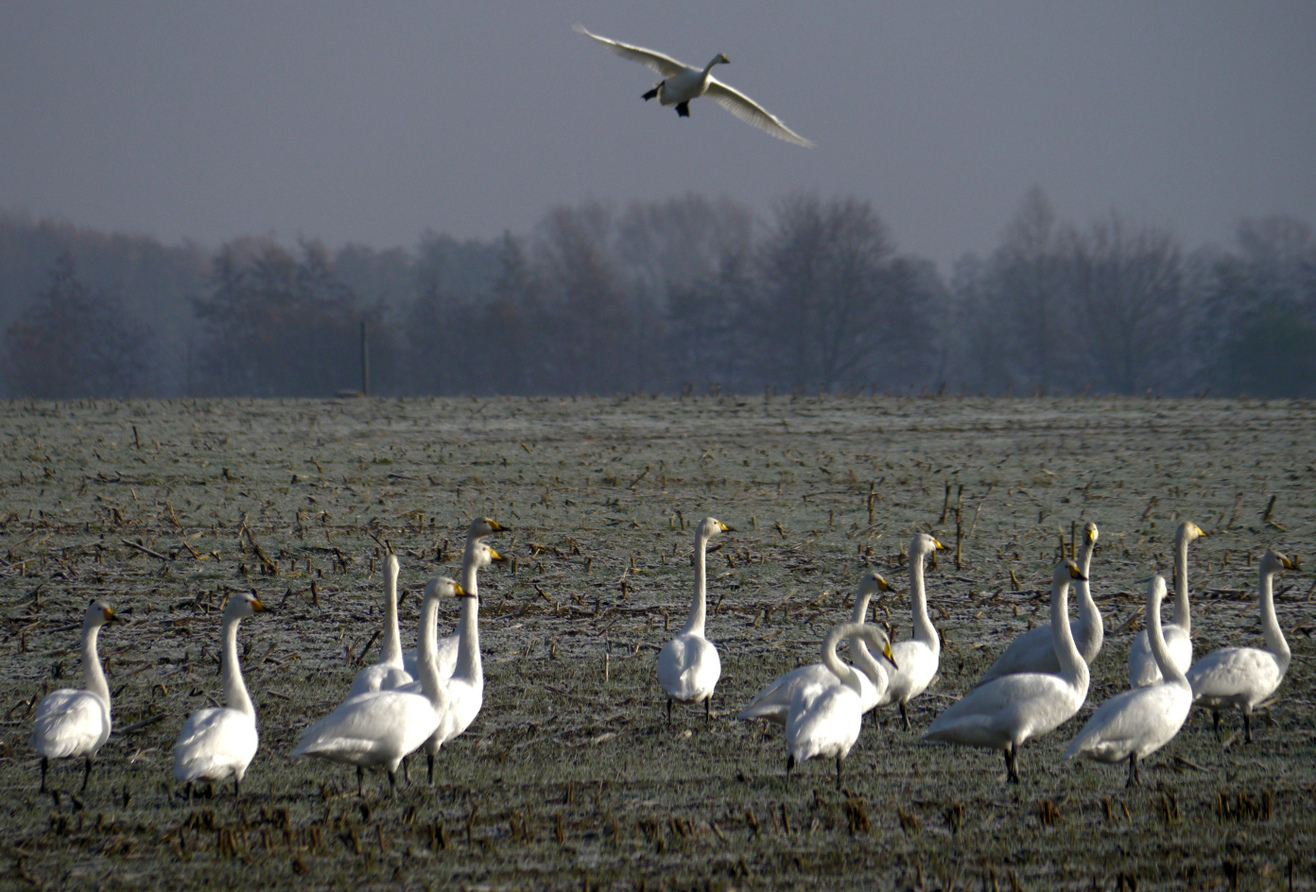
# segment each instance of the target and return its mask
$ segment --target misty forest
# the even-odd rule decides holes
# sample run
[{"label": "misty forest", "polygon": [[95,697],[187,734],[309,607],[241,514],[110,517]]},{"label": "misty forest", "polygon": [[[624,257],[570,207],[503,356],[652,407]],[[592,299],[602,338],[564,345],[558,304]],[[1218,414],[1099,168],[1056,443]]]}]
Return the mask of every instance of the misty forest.
[{"label": "misty forest", "polygon": [[[870,202],[795,193],[778,199],[764,220],[736,201],[693,196],[619,207],[597,201],[551,208],[529,234],[479,241],[426,232],[414,247],[383,250],[350,244],[335,250],[309,239],[291,247],[270,238],[240,238],[212,250],[190,243],[171,247],[147,237],[103,233],[11,212],[0,217],[0,397],[41,399],[198,396],[319,397],[353,390],[395,396],[726,391],[926,393],[1316,396],[1316,242],[1307,223],[1280,216],[1239,221],[1232,245],[1185,248],[1173,233],[1112,213],[1087,223],[1063,222],[1040,189],[1032,189],[1001,228],[999,244],[988,256],[966,255],[945,273],[929,260],[905,253]],[[363,341],[369,358],[369,382],[363,380]]]}]

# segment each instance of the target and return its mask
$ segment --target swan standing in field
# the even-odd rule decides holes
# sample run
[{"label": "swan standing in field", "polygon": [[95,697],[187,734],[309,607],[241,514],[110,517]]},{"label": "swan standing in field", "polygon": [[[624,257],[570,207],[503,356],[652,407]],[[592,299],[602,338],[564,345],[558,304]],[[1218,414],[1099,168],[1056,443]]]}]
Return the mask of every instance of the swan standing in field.
[{"label": "swan standing in field", "polygon": [[394,689],[413,681],[413,675],[405,669],[399,633],[398,615],[397,583],[399,572],[399,563],[395,554],[388,554],[386,561],[386,576],[385,613],[380,658],[378,662],[359,671],[355,677],[350,689],[349,696],[380,690]]},{"label": "swan standing in field", "polygon": [[860,623],[846,623],[834,627],[823,640],[822,663],[835,677],[835,682],[795,689],[786,721],[787,778],[796,764],[815,757],[834,757],[836,767],[836,784],[839,792],[842,782],[842,763],[859,737],[864,707],[861,697],[861,672],[839,660],[835,648],[843,637],[871,645],[896,667],[889,639],[878,626]]},{"label": "swan standing in field", "polygon": [[1054,648],[1060,659],[1060,674],[1028,673],[1002,676],[972,690],[936,718],[922,739],[932,741],[1003,750],[1010,782],[1019,783],[1018,749],[1029,740],[1048,733],[1077,713],[1085,700],[1089,684],[1089,671],[1075,645],[1067,613],[1068,592],[1071,581],[1081,579],[1082,573],[1076,564],[1066,559],[1055,566],[1052,583],[1051,624]]},{"label": "swan standing in field", "polygon": [[[840,683],[840,678],[822,662],[799,667],[776,678],[757,693],[746,708],[737,715],[737,719],[746,720],[760,718],[784,726],[796,692],[809,688]],[[865,713],[874,708],[888,684],[888,672],[874,659],[865,646],[863,638],[856,636],[849,639],[853,662],[859,671],[860,700]],[[892,591],[890,585],[875,571],[864,572],[860,580],[850,621],[853,625],[864,623],[872,596],[881,592]]]},{"label": "swan standing in field", "polygon": [[711,72],[714,65],[730,63],[725,55],[719,53],[702,69],[693,68],[655,51],[623,43],[591,33],[578,23],[573,30],[602,44],[617,55],[643,65],[665,78],[643,96],[645,100],[657,98],[662,106],[674,106],[679,116],[689,117],[689,101],[707,95],[740,120],[787,142],[810,148],[813,143],[790,129],[779,119],[747,96],[713,77]]},{"label": "swan standing in field", "polygon": [[1186,674],[1192,690],[1195,703],[1211,710],[1214,730],[1219,734],[1219,714],[1222,709],[1233,708],[1240,710],[1243,716],[1246,742],[1252,742],[1250,720],[1254,708],[1277,690],[1285,675],[1291,659],[1291,653],[1278,622],[1274,605],[1273,578],[1282,569],[1296,569],[1294,562],[1272,548],[1267,550],[1259,564],[1259,602],[1262,628],[1266,649],[1247,647],[1229,647],[1212,651],[1192,665]]},{"label": "swan standing in field", "polygon": [[83,791],[87,787],[94,757],[111,733],[111,696],[97,653],[98,634],[103,625],[117,621],[114,611],[102,601],[92,601],[86,611],[81,632],[81,660],[83,673],[81,689],[60,689],[47,694],[37,707],[30,743],[41,757],[41,792],[46,792],[46,778],[49,759],[85,757]]},{"label": "swan standing in field", "polygon": [[928,616],[924,578],[924,562],[929,554],[945,548],[937,539],[925,533],[918,533],[910,543],[908,557],[913,623],[913,638],[891,645],[895,660],[900,668],[890,674],[886,691],[879,698],[878,707],[897,703],[907,732],[911,729],[907,711],[908,702],[922,693],[936,675],[939,667],[940,639]]},{"label": "swan standing in field", "polygon": [[[1172,660],[1182,673],[1192,665],[1193,648],[1191,637],[1191,616],[1187,578],[1187,550],[1192,542],[1206,534],[1193,522],[1183,522],[1177,529],[1175,539],[1175,597],[1173,609],[1173,622],[1163,625],[1165,641]],[[1152,654],[1147,631],[1143,629],[1130,644],[1128,659],[1128,673],[1130,685],[1136,687],[1154,684],[1162,680],[1162,673]]]},{"label": "swan standing in field", "polygon": [[671,721],[672,702],[695,703],[704,701],[706,721],[711,720],[711,699],[720,674],[720,660],[715,646],[704,637],[706,617],[706,552],[708,541],[714,536],[732,529],[722,522],[708,516],[696,527],[694,557],[696,584],[687,621],[677,636],[663,647],[658,660],[657,670],[659,681],[667,696],[667,722]]},{"label": "swan standing in field", "polygon": [[225,706],[198,710],[186,721],[175,744],[173,774],[179,782],[187,784],[189,799],[193,782],[199,779],[219,781],[233,776],[235,798],[240,795],[240,784],[259,744],[255,709],[243,680],[237,646],[237,632],[240,621],[266,609],[258,598],[249,594],[236,594],[231,596],[222,614],[222,632],[223,646],[221,667]]},{"label": "swan standing in field", "polygon": [[1097,761],[1112,764],[1127,760],[1129,765],[1128,787],[1139,785],[1138,762],[1168,743],[1179,732],[1192,706],[1192,690],[1184,674],[1171,657],[1162,633],[1160,607],[1166,592],[1165,579],[1156,574],[1149,583],[1146,608],[1148,636],[1153,654],[1164,679],[1156,684],[1133,688],[1109,699],[1098,708],[1063,753],[1065,759],[1081,756]]},{"label": "swan standing in field", "polygon": [[461,597],[466,594],[459,584],[447,577],[438,577],[427,584],[421,609],[419,677],[422,694],[400,690],[384,690],[357,695],[346,700],[329,715],[310,726],[302,735],[292,755],[317,757],[357,767],[358,791],[361,795],[364,767],[384,766],[387,770],[391,795],[395,792],[397,770],[403,759],[433,735],[448,704],[447,692],[438,677],[431,638],[424,631],[436,622],[440,599],[444,597]]},{"label": "swan standing in field", "polygon": [[[980,686],[998,677],[1028,672],[1060,673],[1060,663],[1055,650],[1051,628],[1049,622],[1016,637],[975,685]],[[1071,631],[1083,661],[1090,666],[1102,648],[1104,637],[1102,616],[1091,594],[1089,571],[1099,532],[1095,524],[1090,522],[1085,524],[1084,543],[1077,561],[1082,575],[1076,586],[1079,604],[1079,620],[1070,623]]]}]

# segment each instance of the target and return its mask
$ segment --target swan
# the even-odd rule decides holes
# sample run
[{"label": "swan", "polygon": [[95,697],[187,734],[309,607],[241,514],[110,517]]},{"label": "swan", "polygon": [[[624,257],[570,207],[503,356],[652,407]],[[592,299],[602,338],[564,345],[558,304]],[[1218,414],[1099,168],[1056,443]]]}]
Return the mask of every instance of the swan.
[{"label": "swan", "polygon": [[1260,563],[1259,576],[1259,600],[1262,629],[1267,649],[1232,647],[1215,650],[1193,663],[1186,675],[1192,689],[1194,702],[1211,710],[1215,729],[1218,736],[1220,709],[1239,708],[1243,716],[1246,743],[1251,741],[1250,717],[1256,705],[1271,695],[1282,681],[1290,662],[1291,653],[1278,622],[1274,606],[1273,578],[1282,569],[1296,569],[1295,563],[1272,548],[1267,550]]},{"label": "swan", "polygon": [[785,141],[804,147],[812,147],[814,143],[791,130],[782,121],[744,94],[714,78],[711,73],[714,65],[730,63],[725,55],[719,53],[702,69],[693,68],[655,51],[627,44],[594,34],[578,23],[573,30],[602,44],[615,54],[646,66],[664,78],[651,90],[642,95],[645,100],[657,98],[662,106],[674,106],[679,116],[689,117],[689,101],[707,95],[740,120]]},{"label": "swan", "polygon": [[386,564],[385,614],[380,658],[378,662],[361,670],[356,674],[350,689],[349,696],[380,690],[394,689],[413,681],[414,675],[405,669],[399,633],[398,619],[397,583],[399,572],[399,563],[395,554],[388,554]]},{"label": "swan", "polygon": [[[820,662],[799,667],[778,677],[760,690],[737,716],[741,721],[762,718],[779,725],[784,725],[796,692],[809,687],[839,683],[838,676],[829,669],[825,663]],[[859,670],[860,699],[865,713],[875,707],[888,682],[888,673],[871,655],[860,637],[850,638],[850,647],[855,665]],[[850,621],[854,624],[863,624],[871,597],[877,593],[892,591],[891,586],[874,570],[863,574],[860,580]]]},{"label": "swan", "polygon": [[[487,567],[496,562],[503,563],[508,559],[483,540],[475,540],[474,545],[464,552],[461,580],[464,588],[469,592],[476,592],[478,598],[477,571]],[[436,639],[436,662],[441,680],[446,681],[452,676],[456,666],[460,642],[460,631],[456,630],[450,634],[439,639],[436,627],[430,634]],[[416,666],[418,650],[410,649],[403,656],[404,669],[409,672]]]},{"label": "swan", "polygon": [[911,729],[907,711],[907,703],[924,691],[939,669],[940,639],[928,616],[924,580],[924,561],[929,554],[945,548],[937,539],[925,533],[917,533],[910,544],[908,557],[913,623],[913,639],[892,644],[892,651],[900,668],[889,675],[888,687],[878,700],[878,707],[897,702],[907,732]]},{"label": "swan", "polygon": [[1168,743],[1179,732],[1192,706],[1192,690],[1182,670],[1174,662],[1166,645],[1161,628],[1160,607],[1166,592],[1165,579],[1158,574],[1149,581],[1146,609],[1148,633],[1153,653],[1164,679],[1156,684],[1133,688],[1109,699],[1098,708],[1065,750],[1063,759],[1081,756],[1097,761],[1112,764],[1127,760],[1129,765],[1128,787],[1139,786],[1138,762]]},{"label": "swan", "polygon": [[696,527],[694,555],[696,586],[687,620],[680,633],[662,647],[657,666],[658,679],[667,696],[667,722],[671,721],[672,701],[704,703],[706,720],[711,720],[711,700],[715,686],[720,677],[720,660],[715,646],[704,637],[706,614],[706,550],[709,538],[733,529],[713,517],[707,517]]},{"label": "swan", "polygon": [[201,779],[216,781],[233,776],[235,798],[240,795],[240,784],[258,747],[255,709],[243,680],[237,649],[237,633],[240,620],[267,610],[256,596],[237,593],[230,598],[222,614],[222,680],[226,706],[199,710],[192,714],[183,727],[173,749],[174,763],[173,774],[178,781],[187,784],[190,799],[192,782]]},{"label": "swan", "polygon": [[1046,734],[1077,713],[1085,700],[1089,684],[1089,670],[1077,650],[1067,618],[1068,592],[1071,580],[1080,580],[1083,574],[1074,562],[1066,560],[1056,564],[1052,582],[1051,624],[1054,648],[1060,659],[1060,674],[1027,673],[1002,676],[972,690],[935,719],[922,739],[961,745],[999,749],[1004,753],[1009,781],[1019,784],[1018,749],[1030,739]]},{"label": "swan", "polygon": [[397,770],[403,759],[432,736],[448,703],[447,692],[438,677],[431,638],[423,632],[436,622],[440,599],[444,597],[464,597],[466,593],[459,584],[447,577],[438,577],[427,582],[420,617],[420,693],[397,690],[384,690],[357,695],[346,700],[329,715],[310,726],[302,735],[291,755],[316,757],[357,766],[358,794],[362,792],[364,767],[384,766],[387,770],[391,794],[395,794]]},{"label": "swan", "polygon": [[861,680],[864,674],[840,661],[836,653],[836,646],[842,638],[870,644],[895,666],[889,639],[878,626],[860,623],[846,623],[834,627],[823,640],[822,663],[835,677],[832,683],[800,687],[795,690],[786,720],[787,778],[795,765],[814,757],[834,757],[836,766],[836,784],[839,792],[842,782],[842,762],[858,739],[864,707],[861,697]]},{"label": "swan", "polygon": [[111,729],[111,696],[97,653],[98,634],[103,625],[118,621],[114,611],[102,601],[93,600],[87,608],[81,630],[81,658],[83,674],[81,689],[60,689],[47,694],[38,705],[29,744],[41,755],[41,792],[46,792],[46,778],[49,759],[85,757],[84,779],[81,790],[86,790],[95,754],[109,737]]},{"label": "swan", "polygon": [[[1191,620],[1187,578],[1187,550],[1192,542],[1206,534],[1193,522],[1184,522],[1176,529],[1175,544],[1175,595],[1172,623],[1163,624],[1163,634],[1172,660],[1182,673],[1192,665],[1193,649],[1191,635]],[[1143,630],[1134,639],[1130,646],[1128,657],[1128,677],[1131,686],[1137,687],[1155,684],[1162,680],[1162,673],[1152,654],[1147,631]]]},{"label": "swan", "polygon": [[[1028,672],[1060,673],[1060,663],[1055,651],[1049,622],[1017,636],[975,685],[980,686],[999,676]],[[1076,585],[1079,603],[1079,620],[1071,623],[1071,631],[1083,660],[1090,666],[1102,648],[1104,637],[1102,616],[1091,594],[1089,571],[1099,532],[1095,524],[1090,522],[1085,524],[1084,543],[1077,561],[1083,577]]]}]

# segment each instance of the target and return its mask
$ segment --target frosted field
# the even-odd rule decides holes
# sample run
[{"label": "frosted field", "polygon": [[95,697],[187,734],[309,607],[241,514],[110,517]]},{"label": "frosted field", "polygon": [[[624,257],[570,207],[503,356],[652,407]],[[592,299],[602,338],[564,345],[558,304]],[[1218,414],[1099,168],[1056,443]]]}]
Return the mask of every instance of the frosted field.
[{"label": "frosted field", "polygon": [[[1125,687],[1127,642],[1141,627],[1145,576],[1170,570],[1173,528],[1187,518],[1209,533],[1189,551],[1195,651],[1260,642],[1255,563],[1268,544],[1307,562],[1316,538],[1316,406],[1297,402],[799,398],[691,398],[141,402],[0,405],[1,669],[9,689],[0,718],[0,885],[16,888],[272,887],[395,888],[1118,888],[1313,888],[1316,828],[1313,577],[1307,568],[1278,577],[1277,612],[1295,658],[1277,698],[1254,718],[1255,743],[1244,746],[1238,716],[1226,715],[1223,747],[1201,711],[1143,767],[1143,789],[1125,790],[1125,768],[1061,763],[1058,755],[1096,705]],[[440,570],[455,576],[466,524],[484,513],[513,528],[493,543],[514,561],[481,576],[485,706],[473,727],[439,754],[434,788],[425,787],[423,757],[394,801],[382,775],[369,775],[363,802],[351,768],[287,756],[301,730],[341,701],[360,661],[377,658],[384,542],[401,555],[403,646],[412,646],[422,583]],[[890,708],[865,729],[846,766],[846,793],[836,793],[830,762],[810,762],[786,784],[780,732],[732,718],[756,689],[782,671],[816,659],[822,635],[847,613],[857,575],[868,560],[899,588],[874,610],[903,639],[911,627],[903,551],[915,530],[931,530],[949,549],[928,573],[929,604],[944,641],[940,677],[911,707],[912,735]],[[1022,786],[1007,785],[1000,753],[918,744],[933,716],[967,689],[1013,635],[1048,619],[1050,567],[1086,519],[1102,530],[1091,578],[1108,634],[1084,711],[1053,734],[1022,749]],[[185,717],[218,696],[219,605],[231,591],[255,591],[272,612],[245,621],[239,637],[263,740],[236,805],[228,784],[188,805],[170,775],[170,749]],[[59,800],[38,793],[38,759],[26,742],[36,700],[79,679],[76,629],[89,598],[104,597],[131,622],[102,631],[117,728],[81,795],[81,765],[63,762],[50,772]],[[736,528],[709,553],[709,630],[724,664],[709,726],[700,707],[678,707],[667,727],[654,668],[658,648],[684,620],[693,586],[692,526],[709,513]]]}]

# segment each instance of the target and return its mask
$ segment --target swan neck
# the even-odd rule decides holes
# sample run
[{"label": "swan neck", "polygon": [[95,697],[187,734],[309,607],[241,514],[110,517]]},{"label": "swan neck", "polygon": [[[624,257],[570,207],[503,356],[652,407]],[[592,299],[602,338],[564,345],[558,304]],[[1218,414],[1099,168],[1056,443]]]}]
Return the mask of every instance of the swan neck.
[{"label": "swan neck", "polygon": [[1079,635],[1078,646],[1081,653],[1091,659],[1100,651],[1104,638],[1103,620],[1099,609],[1091,593],[1089,569],[1095,548],[1095,542],[1088,541],[1080,553],[1080,567],[1085,578],[1078,581],[1076,586],[1079,600]]},{"label": "swan neck", "polygon": [[90,623],[84,626],[81,644],[81,656],[83,680],[82,687],[97,696],[105,705],[108,712],[110,705],[110,692],[98,655],[98,637],[101,625]]},{"label": "swan neck", "polygon": [[934,653],[939,653],[940,647],[939,637],[931,621],[928,613],[924,577],[924,554],[910,554],[910,583],[914,638],[931,648]]},{"label": "swan neck", "polygon": [[1260,573],[1259,585],[1260,609],[1263,634],[1268,651],[1278,659],[1281,664],[1281,672],[1286,671],[1291,657],[1291,652],[1278,621],[1275,609],[1273,587],[1274,571],[1264,568]]},{"label": "swan neck", "polygon": [[1191,619],[1187,575],[1187,562],[1188,540],[1186,536],[1181,536],[1176,543],[1175,556],[1175,568],[1173,616],[1173,621],[1186,634],[1191,634]]},{"label": "swan neck", "polygon": [[[461,585],[470,597],[462,598],[458,626],[458,653],[453,675],[474,682],[482,680],[478,619],[479,596],[478,591],[478,566],[475,556],[475,540],[470,540],[467,545],[463,561]],[[437,649],[437,631],[435,637]]]},{"label": "swan neck", "polygon": [[1069,579],[1056,579],[1053,584],[1051,615],[1051,624],[1053,639],[1053,647],[1060,663],[1061,675],[1066,681],[1077,686],[1087,687],[1089,672],[1087,665],[1078,651],[1071,629],[1068,616],[1068,596],[1070,585]]},{"label": "swan neck", "polygon": [[704,634],[706,619],[706,550],[709,538],[701,533],[696,536],[696,546],[694,552],[696,587],[692,600],[687,621],[682,630],[682,634],[695,634],[700,636]]},{"label": "swan neck", "polygon": [[1149,597],[1147,605],[1147,631],[1150,648],[1156,663],[1165,681],[1180,684],[1187,684],[1185,674],[1172,659],[1165,641],[1161,621],[1159,600]]},{"label": "swan neck", "polygon": [[255,717],[254,705],[251,700],[242,675],[237,645],[237,634],[240,621],[240,617],[225,618],[223,629],[222,682],[226,706],[250,716]]},{"label": "swan neck", "polygon": [[[822,660],[825,666],[847,686],[858,692],[860,688],[860,683],[856,670],[839,659],[836,650],[840,640],[856,630],[849,626],[840,626],[832,629],[824,639],[822,650]],[[852,638],[852,643],[858,639]]]},{"label": "swan neck", "polygon": [[426,598],[422,606],[420,620],[421,633],[418,637],[418,651],[417,670],[423,694],[434,706],[436,710],[445,708],[447,700],[446,690],[440,680],[437,664],[437,637],[434,632],[437,622],[439,607],[439,597],[434,596]]},{"label": "swan neck", "polygon": [[394,570],[389,569],[386,588],[384,634],[381,650],[381,662],[391,665],[401,666],[403,660],[398,617],[397,574]]}]

